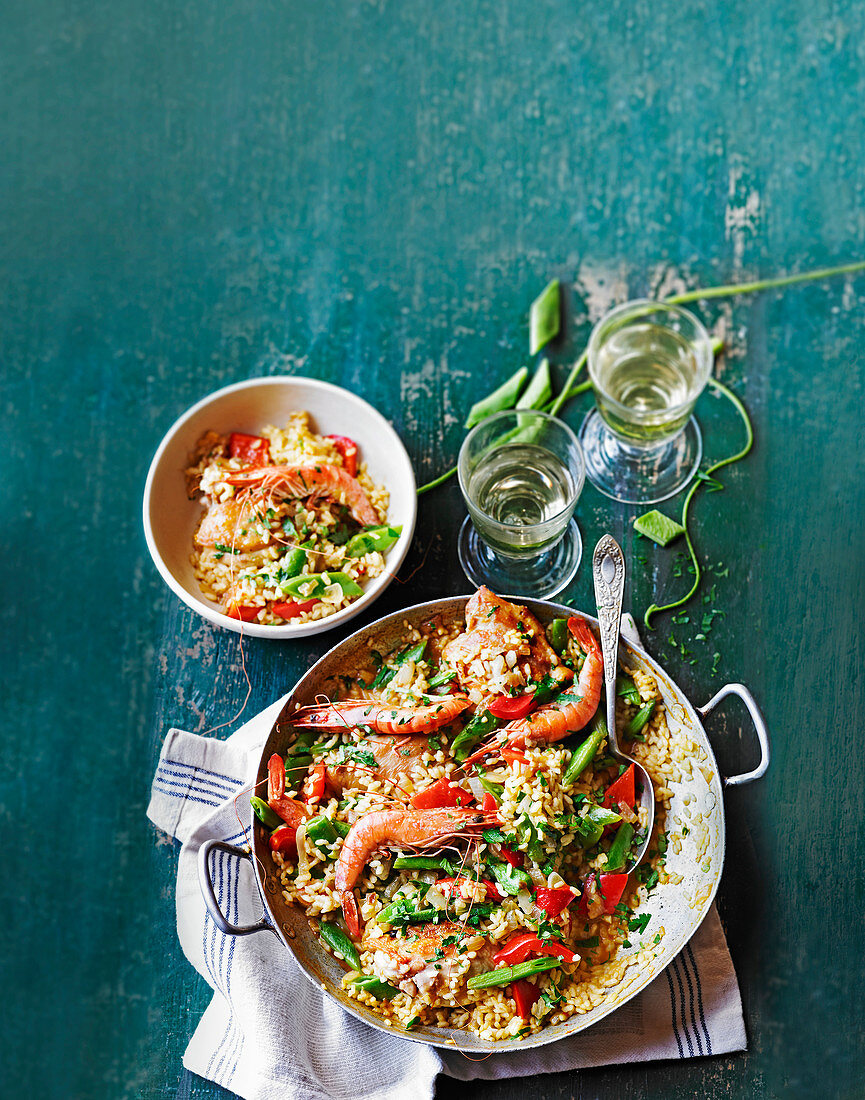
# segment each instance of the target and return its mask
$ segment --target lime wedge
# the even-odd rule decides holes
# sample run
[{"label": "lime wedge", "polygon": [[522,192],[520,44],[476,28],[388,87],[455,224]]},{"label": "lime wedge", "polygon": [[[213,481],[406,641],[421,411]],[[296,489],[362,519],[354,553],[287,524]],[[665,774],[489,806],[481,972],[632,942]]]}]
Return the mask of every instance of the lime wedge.
[{"label": "lime wedge", "polygon": [[685,533],[685,528],[679,523],[657,510],[652,510],[634,519],[633,525],[636,532],[649,538],[659,545],[665,546]]}]

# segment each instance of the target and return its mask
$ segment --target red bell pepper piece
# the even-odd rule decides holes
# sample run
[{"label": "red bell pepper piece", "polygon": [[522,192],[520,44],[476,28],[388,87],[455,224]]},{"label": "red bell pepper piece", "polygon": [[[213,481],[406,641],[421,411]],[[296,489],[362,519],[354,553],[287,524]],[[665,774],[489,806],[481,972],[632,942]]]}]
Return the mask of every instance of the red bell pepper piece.
[{"label": "red bell pepper piece", "polygon": [[482,809],[484,813],[495,813],[497,810],[499,805],[494,795],[490,792],[485,792],[483,798]]},{"label": "red bell pepper piece", "polygon": [[525,979],[521,979],[510,984],[510,992],[515,1002],[517,1014],[523,1019],[528,1020],[531,1016],[532,1007],[539,997],[541,992],[540,988]]},{"label": "red bell pepper piece", "polygon": [[510,865],[516,868],[522,867],[523,863],[523,858],[521,854],[514,852],[503,844],[500,848],[501,855]]},{"label": "red bell pepper piece", "polygon": [[[456,878],[445,878],[436,881],[435,885],[440,888],[447,898],[451,896],[454,891],[455,885],[462,881],[468,881],[472,882],[476,881],[465,876],[459,876]],[[503,901],[504,897],[493,882],[487,879],[480,879],[486,890],[487,899],[499,902]]]},{"label": "red bell pepper piece", "polygon": [[606,808],[616,808],[621,802],[634,809],[636,800],[635,789],[635,767],[632,763],[622,775],[612,783],[605,793],[602,804]]},{"label": "red bell pepper piece", "polygon": [[246,463],[254,465],[265,465],[270,463],[269,441],[261,437],[238,432],[232,432],[229,438],[229,457],[239,459]]},{"label": "red bell pepper piece", "polygon": [[268,801],[279,799],[283,797],[285,790],[285,767],[283,759],[279,754],[273,754],[268,761]]},{"label": "red bell pepper piece", "polygon": [[553,888],[539,887],[536,892],[536,903],[538,908],[546,913],[548,920],[553,921],[567,908],[576,897],[576,892],[567,887]]},{"label": "red bell pepper piece", "polygon": [[307,778],[304,782],[304,797],[305,801],[310,801],[314,799],[320,799],[324,796],[327,777],[326,765],[323,761],[313,765]]},{"label": "red bell pepper piece", "polygon": [[516,720],[526,717],[534,707],[535,697],[532,692],[518,696],[499,696],[492,700],[487,706],[488,711],[496,717],[506,721]]},{"label": "red bell pepper piece", "polygon": [[277,827],[269,837],[269,845],[272,851],[290,855],[294,857],[297,857],[296,829],[287,824]]},{"label": "red bell pepper piece", "polygon": [[516,760],[522,764],[528,764],[528,760],[523,751],[518,749],[513,748],[505,744],[501,749],[501,754],[506,763],[511,764]]},{"label": "red bell pepper piece", "polygon": [[543,955],[560,958],[562,961],[570,963],[576,959],[576,952],[556,941],[541,940],[536,934],[529,932],[514,934],[503,947],[493,955],[494,966],[515,965],[525,961],[528,957]]},{"label": "red bell pepper piece", "polygon": [[233,602],[226,607],[226,616],[246,622],[254,621],[261,609],[257,607],[239,605]]},{"label": "red bell pepper piece", "polygon": [[468,807],[474,798],[472,793],[449,781],[447,777],[443,777],[424,790],[415,795],[410,802],[415,809],[429,809],[461,806]]},{"label": "red bell pepper piece", "polygon": [[356,443],[348,437],[337,435],[331,435],[324,437],[331,441],[339,452],[343,460],[343,465],[346,471],[350,476],[355,477],[357,473],[357,459],[358,449]]},{"label": "red bell pepper piece", "polygon": [[619,874],[600,874],[600,889],[599,891],[596,876],[590,877],[585,886],[578,907],[578,915],[584,919],[588,919],[588,906],[591,899],[600,895],[604,903],[603,913],[608,915],[613,913],[622,896],[629,876],[623,872]]},{"label": "red bell pepper piece", "polygon": [[273,613],[285,619],[289,619],[304,613],[312,609],[319,601],[317,598],[304,601],[284,601],[273,603],[271,607]]}]

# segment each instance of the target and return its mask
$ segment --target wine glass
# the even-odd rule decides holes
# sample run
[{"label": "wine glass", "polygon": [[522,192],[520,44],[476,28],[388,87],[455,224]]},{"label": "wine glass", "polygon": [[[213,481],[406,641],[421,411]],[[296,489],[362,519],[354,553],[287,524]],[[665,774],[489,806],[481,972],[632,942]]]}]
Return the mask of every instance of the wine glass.
[{"label": "wine glass", "polygon": [[649,300],[628,301],[607,314],[592,330],[588,347],[588,368],[597,406],[585,419],[579,433],[586,459],[586,477],[604,494],[621,502],[647,504],[664,500],[678,492],[696,474],[702,454],[702,438],[692,410],[710,375],[713,360],[711,338],[698,319],[680,306]]},{"label": "wine glass", "polygon": [[581,446],[573,432],[561,421],[543,412],[515,410],[498,413],[484,420],[467,435],[458,457],[459,484],[469,512],[458,537],[459,560],[469,580],[476,585],[485,584],[497,592],[520,596],[548,597],[562,590],[576,574],[582,551],[582,540],[573,514],[584,483],[585,468]]}]

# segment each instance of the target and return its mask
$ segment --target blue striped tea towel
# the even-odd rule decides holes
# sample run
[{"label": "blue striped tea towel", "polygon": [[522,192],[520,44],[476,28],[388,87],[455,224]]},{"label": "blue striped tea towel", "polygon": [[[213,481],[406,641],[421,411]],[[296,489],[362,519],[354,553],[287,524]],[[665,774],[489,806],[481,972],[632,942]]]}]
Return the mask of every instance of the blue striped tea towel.
[{"label": "blue striped tea towel", "polygon": [[[240,938],[224,937],[207,914],[198,886],[197,855],[200,845],[212,836],[243,847],[249,797],[234,798],[254,776],[263,745],[285,701],[281,698],[224,741],[172,729],[166,736],[154,781],[148,815],[157,827],[181,840],[176,896],[177,932],[184,954],[215,992],[184,1054],[184,1067],[250,1100],[433,1100],[436,1076],[441,1072],[462,1080],[508,1078],[612,1064],[727,1053],[745,1048],[746,1040],[738,984],[715,906],[685,949],[651,985],[608,1018],[575,1037],[534,1050],[496,1055],[474,1062],[455,1052],[430,1048],[371,1028],[350,1016],[303,975],[288,952],[269,932]],[[234,923],[251,923],[261,916],[261,905],[249,865],[217,851],[212,873],[223,912]]]}]

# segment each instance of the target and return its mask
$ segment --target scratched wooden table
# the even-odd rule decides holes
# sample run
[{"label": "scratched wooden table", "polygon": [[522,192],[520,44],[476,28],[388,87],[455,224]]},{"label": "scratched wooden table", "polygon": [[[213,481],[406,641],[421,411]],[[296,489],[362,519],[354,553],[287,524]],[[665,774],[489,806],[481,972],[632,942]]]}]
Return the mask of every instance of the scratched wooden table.
[{"label": "scratched wooden table", "polygon": [[[237,636],[208,626],[167,592],[146,555],[138,509],[148,461],[165,428],[194,400],[223,384],[258,375],[292,372],[340,383],[365,396],[396,425],[424,482],[454,461],[468,405],[527,359],[527,305],[553,274],[566,284],[567,332],[551,350],[559,380],[605,307],[629,297],[841,262],[865,255],[862,176],[865,16],[855,0],[705,3],[436,2],[201,3],[36,0],[7,7],[2,45],[0,294],[5,448],[3,495],[4,752],[4,1094],[39,1097],[222,1097],[222,1090],[182,1072],[181,1053],[210,995],[175,944],[173,886],[177,855],[143,816],[162,734],[173,723],[196,731],[232,719],[245,693]],[[471,1088],[476,1097],[862,1096],[861,931],[865,755],[859,749],[863,708],[863,369],[865,278],[850,278],[708,306],[700,312],[732,349],[717,371],[747,402],[757,431],[754,453],[694,505],[695,537],[722,612],[706,642],[694,642],[695,626],[661,619],[646,643],[699,704],[725,679],[745,681],[760,699],[774,736],[774,765],[762,784],[728,793],[727,864],[718,900],[741,985],[750,1047],[741,1055],[596,1070]],[[467,590],[454,550],[463,507],[453,483],[421,499],[416,542],[396,584],[373,610]],[[588,546],[606,529],[621,539],[632,567],[628,602],[639,614],[653,598],[683,590],[676,554],[634,539],[631,510],[586,489],[577,513]],[[250,715],[284,691],[342,632],[293,644],[246,640]],[[709,460],[739,448],[742,429],[729,405],[705,395],[697,406]],[[711,726],[723,768],[740,770],[755,757],[748,724],[734,707]],[[585,567],[565,596],[590,610],[590,581]],[[565,416],[577,426],[589,404],[582,397]],[[464,1087],[441,1081],[440,1097],[465,1095]]]}]

